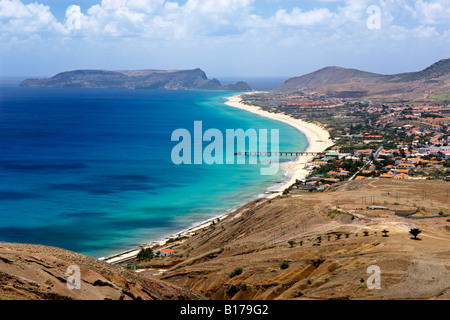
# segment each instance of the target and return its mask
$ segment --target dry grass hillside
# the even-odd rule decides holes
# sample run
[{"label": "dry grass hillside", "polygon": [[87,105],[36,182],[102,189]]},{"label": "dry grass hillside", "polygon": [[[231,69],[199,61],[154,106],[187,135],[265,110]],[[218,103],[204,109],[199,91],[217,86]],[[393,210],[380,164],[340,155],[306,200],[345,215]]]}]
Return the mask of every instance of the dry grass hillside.
[{"label": "dry grass hillside", "polygon": [[[261,199],[246,205],[224,219],[183,242],[174,245],[175,255],[171,257],[154,259],[152,263],[160,265],[141,273],[156,276],[160,279],[191,290],[210,299],[450,299],[450,217],[444,216],[450,213],[449,197],[450,185],[442,181],[410,180],[400,181],[366,180],[348,182],[335,186],[330,192],[294,194],[270,200]],[[381,289],[367,289],[368,276],[367,268],[372,265],[378,266],[381,271]],[[412,227],[422,229],[419,240],[412,240],[409,231]],[[395,212],[418,211],[411,218],[396,216]],[[371,210],[366,208],[371,205],[385,206],[390,210]],[[383,236],[382,230],[389,230],[388,237]],[[289,244],[290,239],[296,243]]]},{"label": "dry grass hillside", "polygon": [[[197,299],[201,297],[186,290],[164,282],[140,276],[119,266],[109,264],[90,257],[58,248],[35,245],[0,243],[0,300],[102,300],[106,299],[117,300],[134,300]],[[80,289],[69,289],[66,283],[70,275],[66,275],[66,269],[72,265],[76,265],[80,268],[81,284]]]}]

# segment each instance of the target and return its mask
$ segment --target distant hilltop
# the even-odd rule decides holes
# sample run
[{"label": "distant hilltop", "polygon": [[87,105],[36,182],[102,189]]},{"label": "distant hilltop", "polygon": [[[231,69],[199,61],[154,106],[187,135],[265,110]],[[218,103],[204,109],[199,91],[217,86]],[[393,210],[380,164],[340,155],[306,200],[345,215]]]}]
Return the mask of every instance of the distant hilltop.
[{"label": "distant hilltop", "polygon": [[450,59],[444,59],[435,63],[421,71],[389,75],[385,75],[368,72],[355,69],[343,68],[334,66],[324,68],[302,76],[289,79],[281,86],[276,89],[278,91],[288,92],[295,91],[308,91],[342,98],[349,97],[359,98],[368,97],[378,98],[389,97],[393,97],[416,100],[423,99],[432,99],[437,94],[450,92]]},{"label": "distant hilltop", "polygon": [[238,82],[234,84],[227,85],[223,85],[216,79],[208,79],[204,71],[198,68],[193,70],[122,70],[118,71],[98,70],[79,70],[63,72],[56,75],[50,78],[36,79],[26,79],[19,85],[22,87],[39,87],[62,88],[113,88],[136,89],[171,90],[218,90],[241,91],[250,91],[251,87],[246,82]]}]

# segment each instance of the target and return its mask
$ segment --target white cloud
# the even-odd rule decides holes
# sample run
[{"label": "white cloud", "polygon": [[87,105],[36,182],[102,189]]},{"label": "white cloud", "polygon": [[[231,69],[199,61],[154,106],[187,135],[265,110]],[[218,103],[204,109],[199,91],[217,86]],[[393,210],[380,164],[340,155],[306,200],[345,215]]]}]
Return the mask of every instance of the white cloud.
[{"label": "white cloud", "polygon": [[329,21],[335,17],[327,8],[315,9],[305,12],[298,8],[294,8],[291,13],[287,13],[286,10],[282,9],[278,10],[275,15],[275,20],[280,24],[291,26],[310,26],[315,25],[321,23],[325,23]]},{"label": "white cloud", "polygon": [[59,27],[57,21],[51,12],[49,7],[38,3],[24,4],[19,0],[0,0],[0,27],[2,32],[7,32],[17,34],[33,32],[56,31]]},{"label": "white cloud", "polygon": [[413,13],[413,16],[419,19],[422,24],[436,24],[446,22],[448,23],[450,15],[450,1],[446,0],[434,1],[429,1],[417,0],[415,3],[415,9]]},{"label": "white cloud", "polygon": [[[49,7],[38,3],[23,4],[20,0],[0,0],[0,29],[4,34],[2,38],[24,37],[23,35],[61,38],[66,41],[73,36],[99,41],[123,37],[146,41],[151,40],[166,42],[183,40],[204,42],[215,38],[221,41],[231,39],[238,43],[261,41],[292,45],[303,42],[322,43],[329,41],[344,41],[341,39],[364,41],[367,34],[366,21],[368,17],[367,7],[375,2],[371,0],[322,0],[317,2],[317,7],[307,10],[297,7],[290,10],[283,9],[283,2],[279,2],[281,8],[264,18],[256,14],[254,8],[259,5],[253,0],[187,0],[181,3],[175,0],[103,0],[82,12],[79,5],[68,6],[64,21],[59,22],[52,14]],[[449,29],[447,19],[450,15],[450,0],[417,0],[413,3],[407,0],[380,0],[378,3],[381,9],[383,32],[369,34],[372,42],[387,32],[392,32],[392,38],[410,37],[414,32],[421,38],[436,36],[445,31],[432,28],[439,22]],[[328,3],[333,3],[333,9],[327,8]],[[409,25],[401,25],[404,20],[409,21]]]}]

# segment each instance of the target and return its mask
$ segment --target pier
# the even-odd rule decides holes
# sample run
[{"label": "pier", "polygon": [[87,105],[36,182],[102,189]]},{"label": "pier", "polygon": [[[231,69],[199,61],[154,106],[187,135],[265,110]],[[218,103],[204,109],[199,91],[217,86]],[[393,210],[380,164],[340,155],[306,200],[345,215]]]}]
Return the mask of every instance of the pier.
[{"label": "pier", "polygon": [[312,152],[307,152],[287,151],[272,152],[270,151],[263,152],[257,151],[242,151],[240,152],[235,152],[234,155],[255,156],[271,156],[273,155],[282,157],[283,156],[287,156],[285,157],[292,156],[290,157],[296,156],[296,157],[305,155],[312,156],[323,155],[326,153]]}]

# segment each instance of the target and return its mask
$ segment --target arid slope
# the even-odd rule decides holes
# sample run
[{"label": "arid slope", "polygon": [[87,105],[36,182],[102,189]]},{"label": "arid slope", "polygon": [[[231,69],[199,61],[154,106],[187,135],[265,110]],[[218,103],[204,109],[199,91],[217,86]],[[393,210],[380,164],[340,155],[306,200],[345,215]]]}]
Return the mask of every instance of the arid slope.
[{"label": "arid slope", "polygon": [[[67,300],[72,299],[79,300],[102,300],[106,299],[119,300],[131,300],[141,299],[145,300],[178,299],[198,299],[202,297],[188,291],[161,281],[144,277],[118,266],[109,264],[90,257],[58,248],[36,245],[0,243],[0,300]],[[80,267],[81,284],[80,289],[68,289],[67,280],[70,275],[66,275],[67,268],[72,265]]]},{"label": "arid slope", "polygon": [[[258,200],[241,208],[226,218],[174,248],[176,254],[171,258],[163,258],[168,263],[176,261],[177,264],[159,275],[160,279],[188,288],[211,299],[450,299],[450,218],[438,214],[450,214],[449,197],[450,185],[442,181],[411,180],[405,181],[365,180],[348,182],[337,186],[331,192],[294,194],[271,200]],[[378,266],[381,271],[381,290],[367,288],[368,277],[367,268],[372,265]],[[395,210],[412,209],[420,209],[414,216],[437,218],[414,219],[397,216]],[[418,240],[412,240],[408,230],[418,227],[422,230]],[[387,206],[391,210],[371,210],[366,207],[373,204]],[[237,268],[242,268],[242,273],[231,277],[230,274]],[[389,230],[388,237],[383,237],[382,230]],[[157,270],[151,269],[143,273],[154,274]],[[284,269],[280,267],[283,262],[287,262],[288,267]],[[296,241],[292,248],[288,240]]]}]

